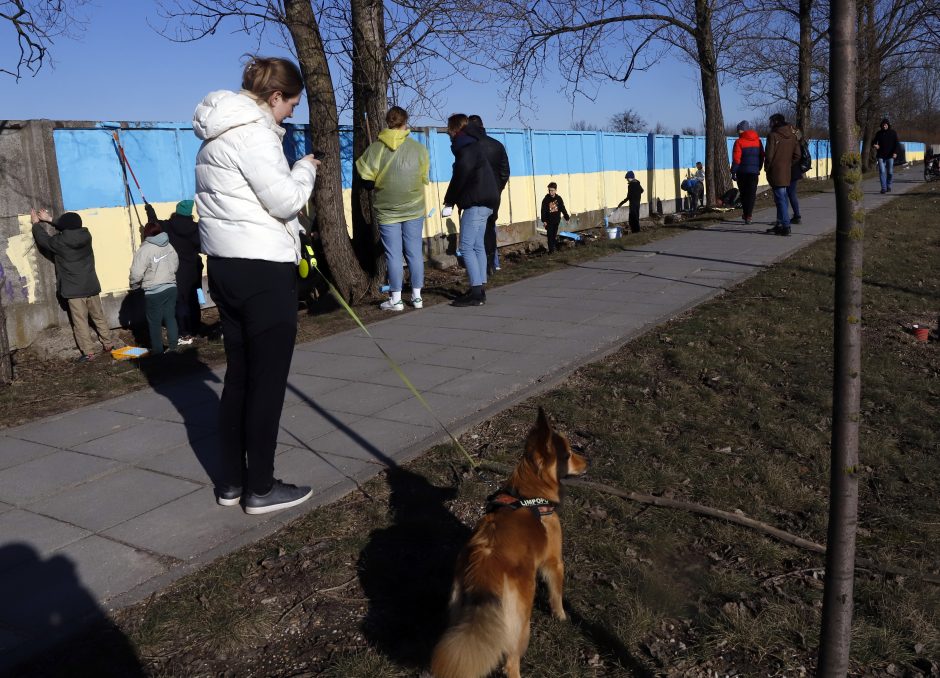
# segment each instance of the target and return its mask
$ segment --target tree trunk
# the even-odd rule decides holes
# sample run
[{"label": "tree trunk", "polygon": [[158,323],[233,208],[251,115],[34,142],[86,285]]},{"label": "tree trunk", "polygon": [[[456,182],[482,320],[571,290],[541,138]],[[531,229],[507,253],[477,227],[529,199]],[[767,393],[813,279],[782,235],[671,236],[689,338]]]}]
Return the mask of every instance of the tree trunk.
[{"label": "tree trunk", "polygon": [[705,117],[706,156],[705,161],[706,189],[707,204],[711,205],[731,187],[730,170],[718,77],[717,59],[715,53],[712,25],[712,10],[709,0],[695,0],[696,10],[696,26],[695,37],[700,67]]},{"label": "tree trunk", "polygon": [[[354,158],[358,158],[383,128],[387,105],[388,73],[385,56],[384,7],[383,0],[351,0],[351,16],[353,33],[352,72],[353,98],[353,146]],[[373,279],[373,285],[381,285],[385,280],[386,264],[380,240],[379,227],[374,214],[371,191],[363,189],[359,175],[354,169],[352,189],[353,221],[353,245],[362,267]]]},{"label": "tree trunk", "polygon": [[0,385],[7,385],[13,382],[14,377],[14,373],[12,361],[12,354],[10,346],[6,323],[6,313],[3,304],[2,296],[0,296]]},{"label": "tree trunk", "polygon": [[286,24],[292,38],[304,77],[310,116],[310,131],[314,147],[326,153],[320,164],[313,197],[317,208],[317,223],[321,242],[322,254],[337,290],[347,301],[358,301],[369,291],[369,280],[357,261],[348,233],[343,206],[338,114],[334,89],[321,35],[309,0],[284,0]]},{"label": "tree trunk", "polygon": [[861,378],[861,318],[864,215],[861,187],[861,170],[854,116],[857,48],[855,20],[856,0],[831,0],[830,17],[830,121],[837,216],[837,239],[835,285],[833,405],[833,425],[831,443],[830,500],[825,583],[820,642],[818,675],[825,678],[845,677],[848,668],[853,608],[854,570],[858,496],[858,456]]},{"label": "tree trunk", "polygon": [[862,0],[858,18],[859,24],[856,47],[863,56],[859,63],[857,70],[861,94],[857,112],[857,117],[862,137],[862,171],[868,171],[872,166],[872,141],[877,128],[877,117],[879,113],[881,84],[880,80],[881,62],[879,54],[875,20],[875,0]]},{"label": "tree trunk", "polygon": [[796,127],[806,134],[811,121],[812,59],[813,54],[812,31],[812,16],[813,0],[799,0],[799,17],[800,27],[797,94],[796,117]]}]

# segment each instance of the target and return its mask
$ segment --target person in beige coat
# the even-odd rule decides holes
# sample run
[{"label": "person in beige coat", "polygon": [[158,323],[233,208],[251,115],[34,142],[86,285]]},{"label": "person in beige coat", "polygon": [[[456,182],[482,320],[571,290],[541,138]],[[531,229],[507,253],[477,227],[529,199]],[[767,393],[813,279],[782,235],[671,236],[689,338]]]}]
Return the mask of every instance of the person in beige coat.
[{"label": "person in beige coat", "polygon": [[766,232],[789,237],[791,231],[787,190],[791,183],[794,164],[799,163],[800,157],[799,141],[793,128],[781,114],[775,114],[770,117],[771,132],[768,136],[765,155],[765,170],[768,182],[772,189],[777,211],[777,222]]}]

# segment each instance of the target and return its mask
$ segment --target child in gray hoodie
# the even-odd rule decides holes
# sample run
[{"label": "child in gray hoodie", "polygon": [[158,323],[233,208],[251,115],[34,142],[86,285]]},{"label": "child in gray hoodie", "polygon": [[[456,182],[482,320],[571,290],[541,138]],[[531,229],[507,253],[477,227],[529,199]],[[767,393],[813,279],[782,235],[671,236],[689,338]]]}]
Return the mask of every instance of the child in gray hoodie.
[{"label": "child in gray hoodie", "polygon": [[172,352],[178,345],[178,328],[175,312],[177,294],[176,277],[179,261],[177,253],[169,243],[169,236],[161,231],[159,224],[148,223],[143,233],[145,239],[133,258],[129,279],[131,289],[142,288],[145,296],[145,309],[150,335],[151,354],[156,355],[162,354],[164,350],[162,331],[164,325],[167,330],[169,348]]}]

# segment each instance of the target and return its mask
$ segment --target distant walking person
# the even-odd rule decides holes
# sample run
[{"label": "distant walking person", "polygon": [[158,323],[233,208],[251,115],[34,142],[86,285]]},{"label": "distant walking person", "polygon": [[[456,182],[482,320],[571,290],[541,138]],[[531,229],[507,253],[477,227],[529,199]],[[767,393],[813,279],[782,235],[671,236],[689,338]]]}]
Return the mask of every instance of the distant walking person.
[{"label": "distant walking person", "polygon": [[733,145],[731,172],[732,178],[737,183],[742,204],[743,221],[747,224],[751,224],[760,172],[763,167],[765,157],[763,145],[757,133],[746,119],[737,124],[738,138]]},{"label": "distant walking person", "polygon": [[144,229],[144,241],[134,255],[129,276],[130,289],[143,288],[145,303],[145,311],[150,337],[150,352],[153,356],[164,354],[163,327],[166,327],[169,350],[174,352],[178,347],[178,327],[176,317],[176,312],[178,293],[176,279],[179,262],[177,253],[171,244],[168,234],[161,231],[161,224],[153,219]]},{"label": "distant walking person", "polygon": [[477,128],[479,134],[478,139],[497,180],[500,197],[492,213],[487,221],[484,237],[484,247],[487,259],[487,276],[491,275],[500,268],[497,244],[496,225],[502,194],[510,178],[510,167],[508,155],[503,144],[487,134],[481,116],[471,114],[468,118],[468,127]]},{"label": "distant walking person", "polygon": [[548,192],[543,198],[541,205],[541,220],[547,233],[548,247],[548,253],[551,254],[555,252],[557,247],[557,235],[562,214],[567,221],[570,218],[565,206],[563,198],[557,192],[557,182],[550,182],[547,187]]},{"label": "distant walking person", "polygon": [[403,253],[408,262],[411,291],[411,304],[416,309],[424,308],[421,293],[424,278],[423,233],[426,213],[425,187],[429,182],[429,154],[425,146],[409,137],[408,114],[404,109],[394,105],[386,115],[387,128],[380,132],[377,140],[370,145],[356,162],[356,167],[366,189],[375,188],[374,205],[379,224],[380,235],[387,259],[390,297],[380,305],[380,309],[396,312],[404,310],[402,291],[404,274]]},{"label": "distant walking person", "polygon": [[881,122],[879,131],[874,135],[873,146],[876,152],[877,162],[881,187],[881,193],[891,192],[893,177],[893,166],[897,155],[899,143],[897,132],[892,128],[888,118],[884,118]]},{"label": "distant walking person", "polygon": [[628,183],[627,197],[619,203],[617,207],[621,207],[624,203],[629,202],[629,207],[628,220],[630,229],[632,233],[636,233],[640,232],[639,217],[639,213],[641,202],[641,197],[644,190],[639,180],[635,179],[635,173],[631,170],[626,173],[625,177]]},{"label": "distant walking person", "polygon": [[197,291],[202,287],[203,266],[198,224],[193,217],[194,200],[187,200],[178,201],[174,213],[166,220],[158,220],[154,208],[149,204],[144,204],[149,223],[157,223],[161,231],[168,236],[170,244],[178,255],[179,266],[176,272],[177,297],[175,303],[175,315],[180,334],[179,345],[191,345],[201,326],[201,313]]},{"label": "distant walking person", "polygon": [[787,188],[787,198],[789,206],[793,213],[790,218],[790,224],[801,224],[801,214],[797,190],[798,182],[803,178],[804,174],[801,164],[802,158],[802,151],[804,142],[803,137],[803,133],[794,125],[792,130],[797,142],[798,154],[798,158],[791,167],[791,181]]},{"label": "distant walking person", "polygon": [[[93,338],[89,324],[89,317],[105,351],[110,352],[114,347],[114,338],[105,319],[100,298],[101,287],[96,272],[91,232],[83,227],[81,216],[73,212],[65,212],[55,222],[47,209],[33,210],[31,216],[33,237],[40,250],[53,258],[56,274],[58,295],[66,300],[76,343],[81,354],[77,362],[87,362],[93,360],[98,353],[98,342]],[[50,235],[46,226],[52,226],[58,232]]]},{"label": "distant walking person", "polygon": [[194,131],[203,142],[196,158],[196,198],[202,247],[208,256],[209,286],[221,318],[227,363],[220,409],[220,442],[223,458],[222,481],[216,489],[219,505],[237,505],[244,495],[244,510],[251,515],[265,513],[297,505],[312,496],[311,488],[284,483],[274,478],[275,449],[297,327],[297,265],[300,260],[300,224],[296,216],[310,198],[319,162],[311,155],[303,156],[290,168],[281,145],[285,131],[279,124],[293,113],[305,85],[299,68],[286,59],[252,57],[244,69],[240,93],[222,90],[209,93],[194,111]]},{"label": "distant walking person", "polygon": [[448,133],[453,141],[451,147],[455,157],[452,175],[444,199],[445,210],[441,213],[446,217],[454,205],[463,211],[460,217],[460,248],[467,270],[470,289],[454,300],[451,305],[461,307],[484,305],[486,300],[485,287],[487,276],[484,237],[487,220],[499,202],[499,185],[483,147],[479,142],[481,133],[478,127],[468,127],[468,117],[463,114],[454,114],[448,120]]},{"label": "distant walking person", "polygon": [[788,237],[791,233],[788,199],[788,191],[793,180],[793,166],[800,161],[800,148],[794,129],[781,114],[775,114],[770,117],[771,130],[767,141],[765,169],[768,182],[772,189],[777,212],[777,222],[766,232]]}]

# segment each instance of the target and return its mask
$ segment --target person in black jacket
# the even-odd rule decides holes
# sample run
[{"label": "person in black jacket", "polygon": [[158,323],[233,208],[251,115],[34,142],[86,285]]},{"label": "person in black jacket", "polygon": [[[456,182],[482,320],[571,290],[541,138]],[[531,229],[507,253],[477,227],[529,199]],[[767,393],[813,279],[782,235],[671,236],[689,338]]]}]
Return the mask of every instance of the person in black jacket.
[{"label": "person in black jacket", "polygon": [[566,220],[570,219],[563,200],[561,196],[557,194],[557,185],[554,181],[547,185],[548,193],[543,199],[541,205],[541,220],[547,232],[548,244],[548,251],[551,255],[556,249],[557,234],[562,214]]},{"label": "person in black jacket", "polygon": [[[478,139],[486,155],[488,161],[497,179],[500,195],[504,190],[510,177],[510,166],[507,152],[503,144],[487,135],[482,119],[477,115],[469,115],[468,120],[468,125],[471,129],[476,128],[479,133]],[[499,199],[492,215],[488,218],[484,238],[484,244],[487,260],[487,276],[491,275],[500,268],[497,247],[496,225],[500,203]]]},{"label": "person in black jacket", "polygon": [[[91,232],[82,226],[81,216],[73,212],[66,212],[55,222],[47,209],[31,210],[32,234],[37,245],[42,252],[53,258],[56,274],[58,295],[67,302],[76,342],[81,354],[77,362],[85,362],[95,359],[97,352],[97,343],[90,332],[89,317],[94,326],[104,350],[110,352],[114,347],[114,338],[105,319],[100,298],[101,285],[96,274]],[[53,226],[58,233],[49,234],[47,226]]]},{"label": "person in black jacket", "polygon": [[183,200],[177,203],[175,211],[168,220],[158,220],[154,208],[148,203],[144,204],[149,223],[158,224],[162,232],[167,233],[171,245],[179,257],[179,267],[176,274],[177,295],[175,315],[179,329],[179,345],[186,345],[192,343],[201,326],[201,314],[197,290],[202,287],[203,263],[200,254],[201,248],[198,223],[192,216],[194,200]]},{"label": "person in black jacket", "polygon": [[641,202],[641,197],[644,190],[639,180],[636,180],[634,171],[628,171],[625,176],[628,182],[628,186],[627,197],[618,204],[618,208],[629,201],[629,215],[628,219],[631,232],[636,233],[640,232],[639,219],[639,213]]},{"label": "person in black jacket", "polygon": [[873,141],[873,147],[876,152],[877,161],[882,194],[890,191],[893,178],[893,165],[896,158],[899,144],[897,132],[892,128],[888,119],[884,118],[881,122],[879,131],[875,135]]},{"label": "person in black jacket", "polygon": [[500,193],[496,176],[479,141],[481,133],[478,128],[468,127],[468,117],[463,114],[454,114],[448,120],[448,133],[452,140],[452,150],[455,156],[452,176],[444,198],[445,210],[441,213],[448,217],[451,207],[456,206],[462,211],[460,219],[460,248],[467,269],[470,287],[469,291],[452,302],[454,306],[479,306],[485,304],[486,256],[483,242],[487,220],[499,202]]}]

